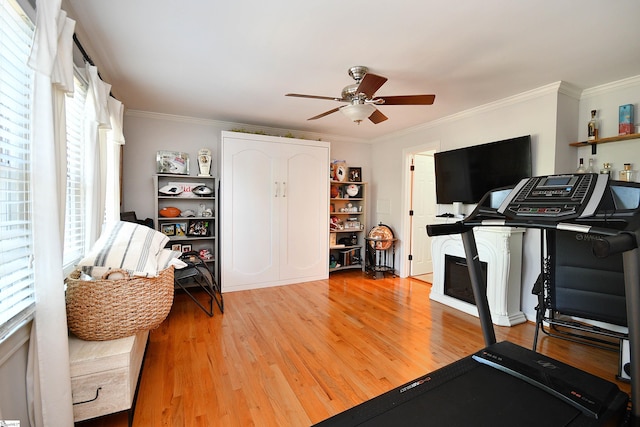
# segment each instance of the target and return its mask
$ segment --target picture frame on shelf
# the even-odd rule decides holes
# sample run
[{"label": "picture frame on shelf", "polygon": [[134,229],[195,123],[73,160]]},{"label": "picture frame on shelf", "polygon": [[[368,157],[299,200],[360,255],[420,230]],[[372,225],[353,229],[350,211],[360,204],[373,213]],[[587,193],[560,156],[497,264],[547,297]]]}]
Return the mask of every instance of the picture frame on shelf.
[{"label": "picture frame on shelf", "polygon": [[174,251],[182,252],[182,245],[180,244],[172,244],[171,246],[171,250]]},{"label": "picture frame on shelf", "polygon": [[189,175],[189,154],[183,152],[161,150],[157,152],[157,173],[162,174]]},{"label": "picture frame on shelf", "polygon": [[190,244],[183,244],[182,247],[182,252],[184,253],[193,251],[192,250],[192,245]]},{"label": "picture frame on shelf", "polygon": [[362,172],[361,167],[349,167],[348,177],[348,181],[351,182],[362,182]]},{"label": "picture frame on shelf", "polygon": [[179,222],[175,224],[175,236],[184,237],[186,236],[187,226],[187,222]]},{"label": "picture frame on shelf", "polygon": [[346,221],[345,220],[344,230],[361,230],[361,223],[356,219],[351,219],[351,218]]},{"label": "picture frame on shelf", "polygon": [[208,237],[210,233],[209,226],[209,220],[190,220],[188,224],[187,236],[194,237]]},{"label": "picture frame on shelf", "polygon": [[161,229],[162,233],[166,235],[167,236],[175,236],[176,232],[176,228],[174,223],[170,223],[172,224],[162,224]]}]

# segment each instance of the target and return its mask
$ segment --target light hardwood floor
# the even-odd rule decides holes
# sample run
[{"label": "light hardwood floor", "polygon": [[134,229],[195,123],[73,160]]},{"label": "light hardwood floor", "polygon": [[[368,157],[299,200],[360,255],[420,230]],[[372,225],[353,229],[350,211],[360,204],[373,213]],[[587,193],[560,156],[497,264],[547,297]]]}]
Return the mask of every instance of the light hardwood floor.
[{"label": "light hardwood floor", "polygon": [[[133,426],[308,426],[472,353],[484,346],[477,318],[429,300],[430,285],[420,280],[392,278],[373,280],[359,272],[333,273],[329,280],[225,294],[225,314],[209,318],[186,296],[178,292],[170,316],[157,330],[152,330],[143,371]],[[544,336],[538,346],[538,351],[615,382],[618,354]],[[531,348],[535,326],[529,323],[512,327],[495,327],[498,340],[508,340]],[[80,424],[97,427],[126,427],[127,414],[121,413]],[[629,384],[618,382],[619,387],[628,392]]]}]

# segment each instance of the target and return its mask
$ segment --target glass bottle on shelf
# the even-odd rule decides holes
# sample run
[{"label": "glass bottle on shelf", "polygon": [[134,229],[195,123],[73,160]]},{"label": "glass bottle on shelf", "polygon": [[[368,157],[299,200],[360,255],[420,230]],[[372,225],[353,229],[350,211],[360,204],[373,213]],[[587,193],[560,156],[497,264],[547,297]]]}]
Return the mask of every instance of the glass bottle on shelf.
[{"label": "glass bottle on shelf", "polygon": [[598,139],[598,123],[596,117],[596,110],[591,110],[591,118],[588,123],[588,129],[587,140],[589,141],[593,141]]},{"label": "glass bottle on shelf", "polygon": [[585,173],[586,171],[584,164],[584,162],[583,158],[580,158],[579,161],[579,165],[577,169],[576,168],[576,173]]},{"label": "glass bottle on shelf", "polygon": [[594,166],[594,158],[590,158],[589,160],[589,164],[586,170],[586,173],[596,173],[596,170]]},{"label": "glass bottle on shelf", "polygon": [[625,163],[624,165],[624,169],[620,171],[620,180],[623,181],[631,182],[633,177],[633,171],[631,168],[631,164],[629,163]]},{"label": "glass bottle on shelf", "polygon": [[612,173],[611,167],[611,163],[605,162],[603,165],[602,169],[600,170],[600,174],[605,174],[609,175],[610,178]]}]

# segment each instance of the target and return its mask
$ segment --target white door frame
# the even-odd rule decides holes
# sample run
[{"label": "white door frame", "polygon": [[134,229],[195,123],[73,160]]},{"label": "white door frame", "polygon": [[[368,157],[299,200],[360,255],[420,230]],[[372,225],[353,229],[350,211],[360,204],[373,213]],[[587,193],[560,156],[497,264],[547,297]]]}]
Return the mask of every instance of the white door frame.
[{"label": "white door frame", "polygon": [[[403,166],[404,170],[402,182],[402,187],[403,209],[401,218],[402,242],[409,242],[411,238],[411,219],[409,213],[411,205],[411,165],[411,158],[413,154],[429,151],[440,151],[440,140],[416,146],[408,147],[402,150],[403,158]],[[400,277],[407,277],[410,273],[410,262],[408,258],[410,250],[407,244],[406,250],[402,251],[403,258],[400,263]]]}]

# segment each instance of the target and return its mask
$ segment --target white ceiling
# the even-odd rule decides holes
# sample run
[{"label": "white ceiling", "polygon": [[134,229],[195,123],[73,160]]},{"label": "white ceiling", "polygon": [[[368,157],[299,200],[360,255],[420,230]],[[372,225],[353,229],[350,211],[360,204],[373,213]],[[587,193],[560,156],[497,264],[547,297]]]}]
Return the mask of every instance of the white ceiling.
[{"label": "white ceiling", "polygon": [[[113,94],[130,109],[336,135],[368,140],[562,80],[582,89],[634,76],[640,75],[640,1],[634,0],[272,0],[65,0],[62,7],[78,21],[77,34],[107,82],[113,84]],[[389,79],[376,95],[437,94],[433,106],[382,106],[378,108],[390,119],[374,126],[369,120],[357,125],[338,112],[312,122],[306,119],[343,104],[333,101],[284,97],[289,92],[339,97],[343,87],[354,82],[346,72],[352,65],[362,65]]]}]

